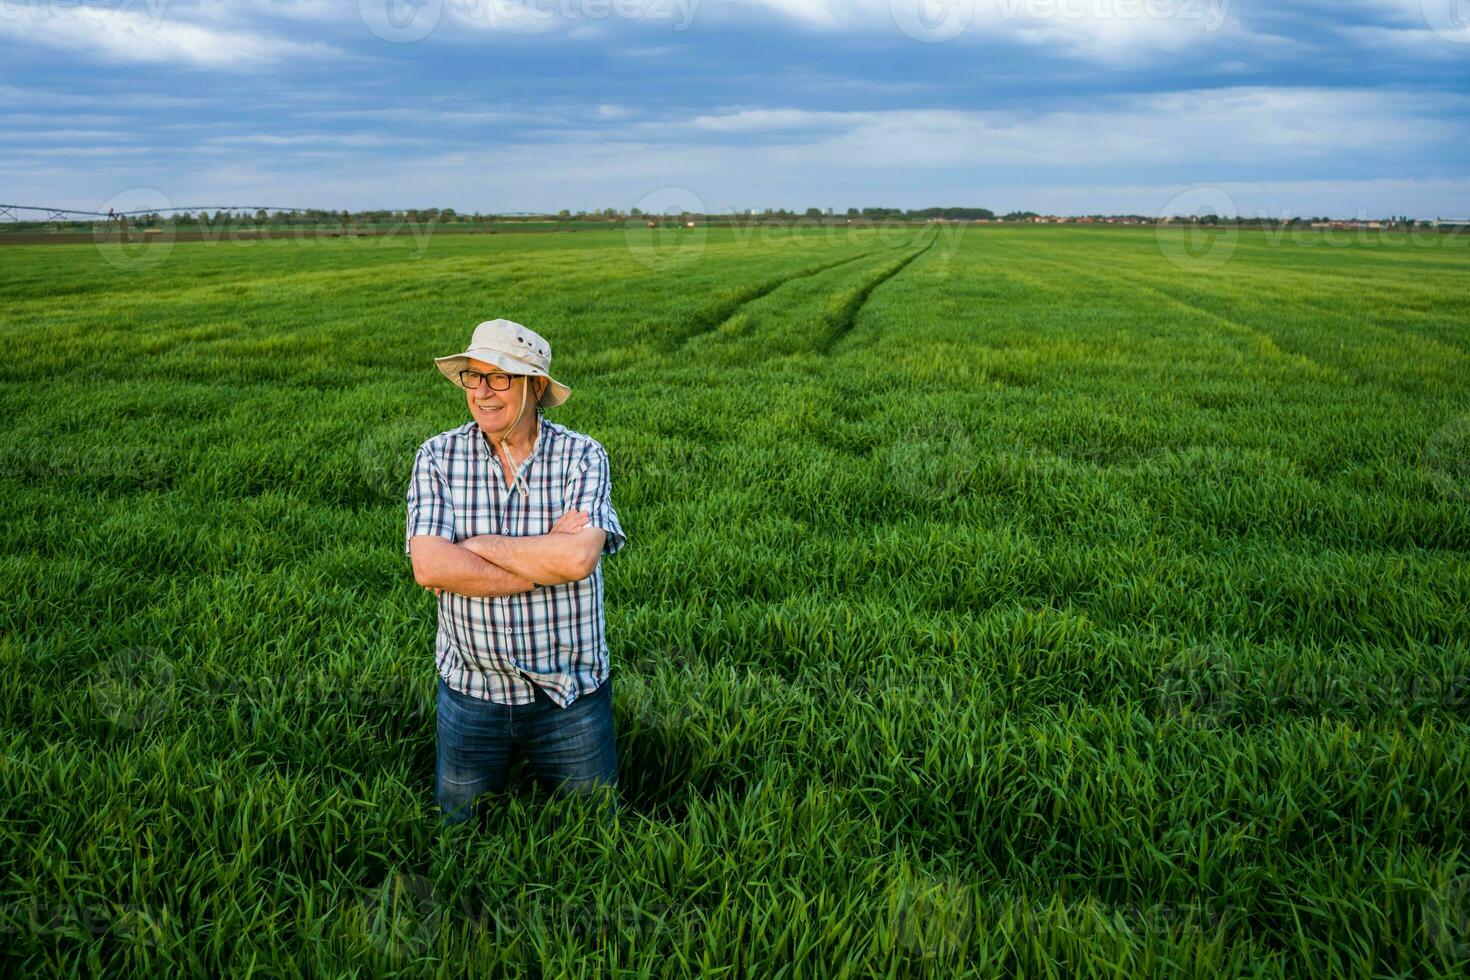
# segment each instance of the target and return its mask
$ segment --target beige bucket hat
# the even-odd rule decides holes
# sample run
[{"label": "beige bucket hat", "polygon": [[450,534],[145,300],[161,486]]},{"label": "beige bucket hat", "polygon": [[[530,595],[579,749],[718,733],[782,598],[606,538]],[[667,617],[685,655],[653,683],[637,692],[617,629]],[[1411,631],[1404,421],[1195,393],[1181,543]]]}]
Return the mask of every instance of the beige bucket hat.
[{"label": "beige bucket hat", "polygon": [[462,353],[435,358],[436,365],[449,381],[459,386],[459,372],[465,369],[470,358],[493,364],[506,373],[546,377],[550,382],[539,401],[541,407],[548,408],[563,404],[570,394],[570,388],[550,377],[549,371],[551,352],[550,344],[540,335],[520,324],[506,319],[497,319],[477,324],[468,349]]}]

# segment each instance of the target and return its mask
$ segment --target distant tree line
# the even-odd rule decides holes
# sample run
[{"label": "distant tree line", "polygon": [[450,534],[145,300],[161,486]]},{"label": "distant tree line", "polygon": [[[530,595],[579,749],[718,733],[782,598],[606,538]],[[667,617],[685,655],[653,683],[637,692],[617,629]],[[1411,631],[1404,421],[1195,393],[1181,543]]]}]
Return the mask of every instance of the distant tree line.
[{"label": "distant tree line", "polygon": [[[1060,217],[1027,210],[1011,211],[999,216],[991,209],[978,207],[933,207],[918,209],[875,207],[850,207],[841,212],[813,207],[800,212],[783,208],[726,212],[646,213],[635,207],[626,211],[610,207],[597,211],[563,209],[558,212],[502,214],[462,213],[452,208],[345,210],[311,209],[273,210],[263,209],[165,212],[128,215],[128,223],[140,227],[292,226],[365,229],[427,224],[485,225],[530,222],[619,222],[634,220],[650,223],[782,223],[802,220],[832,223],[863,221],[1003,220],[1009,222],[1044,221],[1152,223],[1161,219],[1157,215],[1105,214]],[[1434,223],[1397,215],[1382,219],[1310,217],[1229,217],[1207,212],[1163,218],[1172,223],[1249,227],[1281,227],[1346,221],[1377,221],[1388,227],[1430,226]],[[100,219],[59,220],[6,222],[8,228],[90,226]]]}]

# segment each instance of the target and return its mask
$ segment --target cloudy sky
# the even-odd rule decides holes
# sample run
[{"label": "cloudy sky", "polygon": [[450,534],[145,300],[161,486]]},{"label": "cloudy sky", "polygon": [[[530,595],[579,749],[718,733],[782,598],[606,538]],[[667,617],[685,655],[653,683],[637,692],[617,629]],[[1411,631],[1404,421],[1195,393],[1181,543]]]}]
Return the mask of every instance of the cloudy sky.
[{"label": "cloudy sky", "polygon": [[687,206],[713,211],[762,208],[964,205],[1060,212],[1181,213],[1203,198],[1244,214],[1467,216],[1470,202],[1470,0],[346,0],[0,0],[0,201],[91,209],[113,204],[360,208],[448,207],[482,212]]}]

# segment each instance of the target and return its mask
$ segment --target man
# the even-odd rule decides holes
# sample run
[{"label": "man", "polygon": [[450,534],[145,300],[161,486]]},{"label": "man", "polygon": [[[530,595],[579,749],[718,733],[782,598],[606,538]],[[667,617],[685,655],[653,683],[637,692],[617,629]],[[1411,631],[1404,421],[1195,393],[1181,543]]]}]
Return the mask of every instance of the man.
[{"label": "man", "polygon": [[600,556],[618,551],[627,541],[612,506],[608,456],[598,441],[540,417],[543,409],[564,403],[571,391],[549,375],[551,349],[541,336],[519,324],[501,319],[479,323],[465,352],[435,359],[441,373],[464,389],[472,422],[429,439],[418,451],[407,496],[407,548],[416,581],[438,595],[436,798],[448,824],[470,818],[477,796],[504,788],[513,748],[520,748],[541,784],[558,793],[616,792],[617,770]]}]

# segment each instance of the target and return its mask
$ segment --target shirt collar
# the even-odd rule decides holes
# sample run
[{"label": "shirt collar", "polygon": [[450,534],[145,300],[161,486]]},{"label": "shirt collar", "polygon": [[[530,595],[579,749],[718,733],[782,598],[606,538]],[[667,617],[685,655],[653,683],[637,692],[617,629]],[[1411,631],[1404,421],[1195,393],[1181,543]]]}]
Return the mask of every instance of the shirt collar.
[{"label": "shirt collar", "polygon": [[[489,460],[496,458],[490,447],[488,440],[476,422],[472,420],[469,424],[469,431],[478,457]],[[542,449],[547,444],[547,432],[549,424],[545,418],[540,418],[537,423],[538,431],[530,454],[522,465],[526,465],[537,458]]]}]

